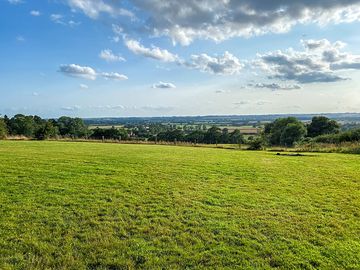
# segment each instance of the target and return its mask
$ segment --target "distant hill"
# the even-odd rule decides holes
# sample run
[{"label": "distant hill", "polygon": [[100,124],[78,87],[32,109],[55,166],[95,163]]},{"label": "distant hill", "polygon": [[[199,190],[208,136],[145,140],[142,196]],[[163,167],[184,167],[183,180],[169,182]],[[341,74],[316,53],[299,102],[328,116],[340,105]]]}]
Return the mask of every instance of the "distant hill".
[{"label": "distant hill", "polygon": [[158,123],[167,123],[190,124],[204,124],[227,125],[241,125],[245,124],[272,121],[278,118],[292,116],[304,121],[311,120],[312,116],[322,115],[340,122],[347,123],[360,123],[360,113],[324,113],[320,114],[281,114],[259,115],[220,115],[198,116],[178,116],[156,117],[120,117],[98,118],[85,118],[84,120],[87,125],[116,125],[135,124]]}]

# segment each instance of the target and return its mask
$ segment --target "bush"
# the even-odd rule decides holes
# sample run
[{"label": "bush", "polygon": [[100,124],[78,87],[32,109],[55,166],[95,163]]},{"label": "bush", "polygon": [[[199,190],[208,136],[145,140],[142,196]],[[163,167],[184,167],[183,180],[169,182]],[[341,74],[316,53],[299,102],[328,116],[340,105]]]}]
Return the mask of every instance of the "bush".
[{"label": "bush", "polygon": [[257,138],[249,142],[249,145],[248,150],[262,150],[264,147],[264,140],[261,138]]}]

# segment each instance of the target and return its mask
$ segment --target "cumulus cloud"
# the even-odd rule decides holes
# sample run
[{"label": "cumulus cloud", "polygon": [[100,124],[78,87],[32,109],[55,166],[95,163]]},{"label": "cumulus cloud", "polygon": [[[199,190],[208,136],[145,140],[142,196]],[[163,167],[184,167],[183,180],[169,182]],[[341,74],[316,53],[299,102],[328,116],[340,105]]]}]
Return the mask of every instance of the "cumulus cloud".
[{"label": "cumulus cloud", "polygon": [[144,0],[115,1],[111,0],[68,0],[68,4],[74,9],[81,10],[88,16],[95,19],[102,13],[107,13],[114,17],[123,16],[133,17],[135,15],[125,8],[131,3],[135,10],[144,14],[147,18],[145,28],[150,30],[154,35],[165,35],[171,37],[174,43],[179,43],[183,45],[188,45],[195,39],[211,39],[218,42],[237,36],[250,36],[268,33],[281,33],[289,31],[294,25],[311,23],[322,25],[354,22],[360,20],[360,0],[337,1],[323,0],[315,0],[311,1],[305,0],[288,1],[280,0],[273,1],[255,0],[186,0],[182,1]]},{"label": "cumulus cloud", "polygon": [[101,76],[106,79],[116,80],[120,81],[123,80],[127,80],[128,78],[128,77],[122,74],[116,73],[118,72],[114,72],[108,73],[104,72],[100,74],[102,75]]},{"label": "cumulus cloud", "polygon": [[275,78],[283,80],[288,80],[295,81],[299,83],[330,82],[334,82],[347,79],[340,76],[335,72],[336,70],[355,69],[360,69],[360,56],[340,51],[346,45],[339,41],[332,43],[325,39],[322,40],[313,40],[301,41],[304,47],[304,51],[296,51],[292,49],[289,49],[285,51],[277,51],[258,55],[259,59],[253,62],[255,67],[259,67],[269,75],[269,78]]},{"label": "cumulus cloud", "polygon": [[82,78],[90,80],[95,80],[97,76],[97,75],[96,71],[92,68],[87,66],[80,66],[75,64],[72,64],[68,65],[61,65],[58,71],[68,76]]},{"label": "cumulus cloud", "polygon": [[109,49],[104,49],[106,50],[102,50],[99,55],[100,58],[108,62],[116,62],[125,61],[125,60],[122,56],[118,55],[116,55]]},{"label": "cumulus cloud", "polygon": [[201,70],[199,71],[215,74],[227,75],[238,74],[244,66],[237,57],[226,51],[223,56],[218,56],[212,57],[204,53],[199,55],[192,55],[190,61],[184,63],[184,65],[191,68]]},{"label": "cumulus cloud", "polygon": [[41,15],[40,11],[35,10],[31,10],[33,11],[30,11],[30,15],[35,16],[40,16]]},{"label": "cumulus cloud", "polygon": [[94,19],[98,18],[101,13],[104,13],[109,14],[116,17],[117,16],[124,16],[128,17],[133,18],[135,17],[133,13],[130,11],[121,7],[119,7],[117,1],[112,1],[92,0],[68,0],[68,4],[75,10],[80,10],[84,13],[89,17],[93,19]]},{"label": "cumulus cloud", "polygon": [[131,39],[126,39],[124,40],[125,44],[129,50],[138,55],[142,55],[149,58],[166,62],[175,62],[179,60],[178,56],[169,52],[169,51],[165,49],[161,49],[157,47],[153,46],[150,48],[148,48],[144,46],[138,41]]},{"label": "cumulus cloud", "polygon": [[[96,72],[96,70],[90,67],[86,66],[82,66],[74,64],[69,64],[71,65],[61,65],[59,69],[59,72],[63,73],[63,74],[68,76],[81,78],[91,80],[96,80],[98,76],[100,76],[107,80],[114,80],[119,81],[128,79],[128,77],[122,74],[115,72],[104,72],[100,73]],[[88,86],[84,85],[79,86],[84,89]]]},{"label": "cumulus cloud", "polygon": [[159,83],[153,84],[152,88],[168,89],[172,88],[176,88],[176,87],[173,83],[169,83],[160,81]]},{"label": "cumulus cloud", "polygon": [[295,84],[291,85],[281,85],[277,83],[257,83],[255,84],[248,84],[249,87],[251,87],[263,89],[280,90],[296,90],[301,89],[301,86]]}]

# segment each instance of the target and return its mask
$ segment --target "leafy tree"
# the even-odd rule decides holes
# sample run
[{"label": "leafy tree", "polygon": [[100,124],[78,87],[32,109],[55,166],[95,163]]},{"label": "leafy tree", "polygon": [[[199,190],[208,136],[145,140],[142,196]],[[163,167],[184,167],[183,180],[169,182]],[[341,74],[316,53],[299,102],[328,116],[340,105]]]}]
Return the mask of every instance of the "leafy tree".
[{"label": "leafy tree", "polygon": [[225,128],[222,130],[222,134],[220,139],[220,143],[222,143],[226,144],[230,142],[230,136],[229,132],[227,128]]},{"label": "leafy tree", "polygon": [[123,129],[118,129],[114,127],[107,129],[96,128],[93,132],[90,137],[96,139],[100,139],[104,138],[105,139],[109,139],[120,140],[120,139],[124,140],[128,138],[128,136],[127,132]]},{"label": "leafy tree", "polygon": [[9,124],[11,135],[22,135],[30,138],[33,137],[36,128],[35,125],[34,117],[32,116],[26,116],[22,114],[17,114],[17,115],[10,119]]},{"label": "leafy tree", "polygon": [[339,132],[339,124],[335,121],[323,116],[317,116],[313,117],[311,122],[308,126],[307,128],[308,136],[310,137],[314,137],[327,134],[334,134]]},{"label": "leafy tree", "polygon": [[63,136],[69,136],[77,138],[82,137],[86,137],[88,134],[88,129],[84,122],[81,118],[72,118],[64,116],[58,119],[57,123],[59,130],[60,134]]},{"label": "leafy tree", "polygon": [[53,121],[50,120],[48,121],[43,120],[39,127],[38,128],[35,133],[35,138],[39,140],[43,140],[51,138],[55,138],[58,134],[58,127],[54,125]]},{"label": "leafy tree", "polygon": [[306,129],[304,125],[300,122],[296,122],[298,123],[291,123],[287,125],[284,129],[281,134],[280,140],[280,144],[288,147],[293,146],[295,142],[300,141],[306,134]]},{"label": "leafy tree", "polygon": [[1,118],[0,119],[0,139],[2,139],[6,138],[6,137],[8,134],[7,126],[5,120]]},{"label": "leafy tree", "polygon": [[264,140],[260,137],[259,137],[255,139],[251,141],[250,141],[249,145],[248,150],[261,150],[263,149],[265,144]]},{"label": "leafy tree", "polygon": [[171,142],[180,141],[184,141],[185,137],[184,133],[183,131],[178,129],[174,129],[174,130],[167,131],[165,132],[161,132],[157,135],[157,139],[160,141],[167,141]]},{"label": "leafy tree", "polygon": [[230,133],[230,143],[235,144],[243,144],[245,141],[243,134],[241,134],[240,130],[237,129],[235,130],[234,131]]},{"label": "leafy tree", "polygon": [[281,118],[277,119],[273,122],[265,125],[264,133],[270,145],[282,145],[286,146],[293,145],[293,143],[299,140],[306,134],[306,130],[304,124],[297,119],[293,117],[286,118]]},{"label": "leafy tree", "polygon": [[215,126],[214,126],[207,130],[207,131],[205,135],[204,141],[207,143],[211,144],[215,144],[219,143],[222,135],[221,129]]},{"label": "leafy tree", "polygon": [[197,131],[194,131],[190,133],[186,136],[186,140],[193,143],[203,143],[204,141],[205,136],[205,132],[204,132],[200,130],[195,130]]}]

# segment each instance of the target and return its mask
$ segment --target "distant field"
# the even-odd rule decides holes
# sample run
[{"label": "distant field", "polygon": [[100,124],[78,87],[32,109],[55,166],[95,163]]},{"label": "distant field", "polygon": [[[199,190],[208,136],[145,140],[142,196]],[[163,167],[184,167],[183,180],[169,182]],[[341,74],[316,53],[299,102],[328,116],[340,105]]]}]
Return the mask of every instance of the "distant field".
[{"label": "distant field", "polygon": [[113,127],[118,128],[122,128],[125,126],[121,125],[90,125],[89,128],[91,130],[98,128],[109,129]]},{"label": "distant field", "polygon": [[192,269],[196,268],[259,269],[360,269],[360,156],[339,154],[308,154],[299,157],[278,156],[273,153],[170,146],[62,142],[0,141],[0,269]]}]

